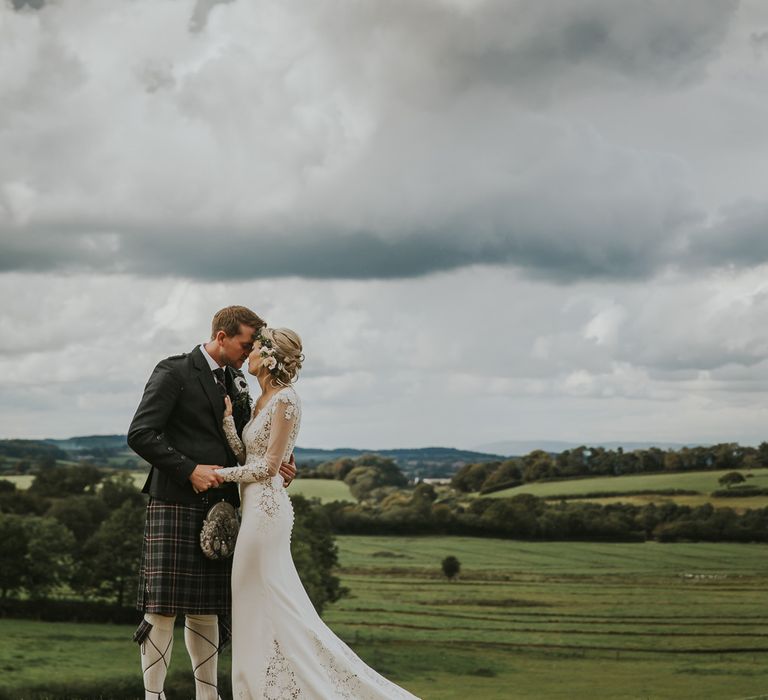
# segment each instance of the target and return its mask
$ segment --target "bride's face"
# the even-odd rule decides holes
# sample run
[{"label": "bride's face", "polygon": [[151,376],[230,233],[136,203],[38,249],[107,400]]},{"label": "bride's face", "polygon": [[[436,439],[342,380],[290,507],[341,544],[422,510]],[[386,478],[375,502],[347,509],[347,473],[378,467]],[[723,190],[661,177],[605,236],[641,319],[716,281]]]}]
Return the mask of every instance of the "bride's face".
[{"label": "bride's face", "polygon": [[258,340],[254,342],[253,348],[248,357],[248,372],[252,375],[257,376],[262,369],[261,363],[263,358],[260,357],[261,344]]}]

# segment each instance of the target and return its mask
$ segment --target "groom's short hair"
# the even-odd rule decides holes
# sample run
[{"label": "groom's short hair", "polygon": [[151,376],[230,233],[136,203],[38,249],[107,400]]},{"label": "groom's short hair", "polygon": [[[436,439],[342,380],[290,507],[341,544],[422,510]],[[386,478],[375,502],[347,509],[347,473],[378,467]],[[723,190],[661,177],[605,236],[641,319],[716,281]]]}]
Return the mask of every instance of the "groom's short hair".
[{"label": "groom's short hair", "polygon": [[212,322],[211,335],[211,339],[215,338],[216,334],[220,330],[224,331],[227,336],[232,337],[239,334],[241,325],[243,325],[255,328],[256,334],[266,323],[258,315],[246,307],[242,306],[228,306],[218,311],[214,316]]}]

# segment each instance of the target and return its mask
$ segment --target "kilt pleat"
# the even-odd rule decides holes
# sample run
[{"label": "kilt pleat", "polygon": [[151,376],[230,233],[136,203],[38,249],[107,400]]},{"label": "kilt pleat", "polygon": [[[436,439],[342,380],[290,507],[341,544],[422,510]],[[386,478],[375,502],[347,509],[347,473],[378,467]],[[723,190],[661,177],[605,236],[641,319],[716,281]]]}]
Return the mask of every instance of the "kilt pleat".
[{"label": "kilt pleat", "polygon": [[231,558],[215,561],[207,559],[200,549],[199,534],[209,506],[173,503],[151,498],[147,508],[136,608],[144,612],[173,615],[181,613],[229,615],[231,608]]}]

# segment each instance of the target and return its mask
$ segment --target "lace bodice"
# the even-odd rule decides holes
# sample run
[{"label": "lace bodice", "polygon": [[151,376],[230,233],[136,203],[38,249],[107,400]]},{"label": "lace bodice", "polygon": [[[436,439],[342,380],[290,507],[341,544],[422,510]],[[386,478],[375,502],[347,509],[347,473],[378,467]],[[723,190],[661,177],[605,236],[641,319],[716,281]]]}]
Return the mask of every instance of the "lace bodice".
[{"label": "lace bodice", "polygon": [[288,459],[293,450],[300,425],[301,407],[299,398],[293,387],[286,387],[275,393],[257,414],[255,405],[251,419],[243,430],[242,442],[237,434],[234,421],[231,416],[224,419],[224,430],[228,441],[242,466],[221,469],[217,472],[225,481],[252,482],[267,479],[278,474],[280,464]]}]

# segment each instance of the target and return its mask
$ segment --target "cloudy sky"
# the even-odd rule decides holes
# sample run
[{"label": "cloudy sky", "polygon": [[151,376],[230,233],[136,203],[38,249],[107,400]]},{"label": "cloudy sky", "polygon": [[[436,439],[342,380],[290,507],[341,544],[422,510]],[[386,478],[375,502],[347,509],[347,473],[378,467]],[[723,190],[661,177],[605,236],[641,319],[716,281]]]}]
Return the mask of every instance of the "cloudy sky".
[{"label": "cloudy sky", "polygon": [[480,446],[504,440],[759,442],[768,438],[768,6],[760,0],[257,0],[0,0],[0,437],[48,437],[125,432],[151,369],[160,358],[188,350],[206,337],[211,314],[231,302],[250,306],[275,326],[291,326],[303,336],[307,361],[299,386],[306,407],[300,445],[318,447]]}]

